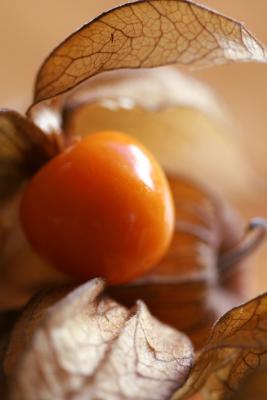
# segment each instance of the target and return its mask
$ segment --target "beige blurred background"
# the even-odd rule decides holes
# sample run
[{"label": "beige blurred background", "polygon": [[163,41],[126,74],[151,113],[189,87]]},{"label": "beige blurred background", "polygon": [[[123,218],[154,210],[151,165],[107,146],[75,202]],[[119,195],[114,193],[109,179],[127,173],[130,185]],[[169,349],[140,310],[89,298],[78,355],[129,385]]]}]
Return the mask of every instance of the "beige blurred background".
[{"label": "beige blurred background", "polygon": [[[24,111],[30,103],[35,73],[46,55],[68,34],[101,12],[122,2],[117,0],[48,0],[44,1],[28,0],[0,0],[0,45],[1,51],[0,74],[1,87],[0,94],[0,106]],[[192,71],[193,75],[209,83],[225,101],[237,126],[236,132],[241,138],[252,166],[256,170],[262,184],[267,187],[267,161],[266,157],[267,119],[266,107],[267,103],[267,64],[231,64],[202,71]],[[244,0],[199,0],[200,3],[210,6],[239,20],[244,21],[247,27],[263,42],[267,43],[267,27],[266,23],[267,7],[267,0],[256,0],[252,2]],[[248,216],[258,214],[262,214],[267,217],[267,208],[262,193],[267,193],[267,188],[261,191],[260,186],[257,194],[259,201],[258,205],[246,208],[244,200],[244,213]],[[259,284],[256,290],[267,290],[267,275],[262,272],[265,268],[265,257],[267,257],[267,246],[261,251],[261,272],[258,280]]]},{"label": "beige blurred background", "polygon": [[[99,1],[87,0],[48,0],[44,1],[28,0],[0,0],[0,45],[1,51],[0,74],[1,85],[0,96],[0,106],[24,110],[30,102],[35,73],[43,59],[56,44],[72,31],[106,9],[122,2],[117,0],[103,0]],[[264,139],[267,131],[267,117],[265,109],[267,88],[267,67],[263,64],[237,64],[235,65],[228,65],[202,71],[196,71],[192,73],[208,82],[224,97],[230,108],[233,115],[243,128],[244,134],[248,132],[252,134],[256,132]],[[256,0],[252,2],[241,0],[230,1],[204,0],[200,2],[212,7],[246,23],[247,27],[254,32],[259,39],[267,44],[267,28],[266,24],[267,6],[266,0]],[[252,143],[250,151],[255,162],[259,163],[261,159],[265,159],[265,148]]]},{"label": "beige blurred background", "polygon": [[[72,31],[106,9],[122,2],[117,0],[103,0],[99,1],[87,0],[48,0],[44,1],[28,0],[0,0],[0,45],[1,51],[0,74],[1,85],[0,96],[0,106],[5,107],[16,108],[23,111],[30,102],[35,73],[44,58],[56,44]],[[196,71],[192,73],[210,83],[225,100],[229,107],[233,116],[241,126],[241,133],[249,143],[248,150],[255,163],[265,167],[265,146],[257,144],[261,138],[264,142],[267,129],[266,101],[267,85],[267,66],[263,64],[238,64],[223,66],[202,71]],[[267,6],[266,0],[256,0],[252,2],[241,0],[226,0],[222,1],[214,0],[202,0],[201,2],[246,23],[247,27],[254,32],[259,39],[267,44],[267,28],[266,24]],[[254,140],[256,132],[258,140]]]}]

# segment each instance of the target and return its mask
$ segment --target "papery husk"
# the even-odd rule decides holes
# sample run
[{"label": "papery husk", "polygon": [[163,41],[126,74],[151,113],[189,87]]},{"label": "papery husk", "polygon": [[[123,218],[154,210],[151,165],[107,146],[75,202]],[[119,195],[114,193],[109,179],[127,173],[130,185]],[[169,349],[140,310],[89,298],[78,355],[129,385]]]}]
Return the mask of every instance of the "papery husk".
[{"label": "papery husk", "polygon": [[257,382],[256,375],[259,377],[267,365],[267,349],[266,338],[267,326],[266,322],[267,306],[267,293],[263,293],[255,298],[232,309],[221,317],[214,325],[207,341],[201,350],[197,355],[190,376],[185,385],[174,394],[171,398],[173,400],[183,400],[191,398],[193,394],[197,393],[201,390],[205,400],[227,400],[240,399],[239,392],[244,393],[243,388],[248,387],[246,392],[251,394],[250,399],[262,399],[264,392],[262,387],[256,388],[254,394],[250,385]]},{"label": "papery husk", "polygon": [[[244,225],[241,219],[228,205],[212,192],[194,182],[179,176],[169,176],[170,185],[175,202],[176,212],[176,225],[178,229],[175,234],[170,248],[162,262],[148,275],[137,281],[125,286],[116,286],[109,289],[112,296],[129,307],[138,299],[144,300],[159,319],[189,334],[195,345],[199,348],[205,340],[209,330],[216,319],[224,312],[241,301],[243,294],[246,289],[244,282],[245,275],[241,274],[238,264],[230,270],[230,274],[220,273],[218,263],[219,255],[236,246],[243,236]],[[22,306],[40,287],[65,283],[70,279],[54,270],[44,261],[39,258],[30,248],[17,221],[18,215],[19,198],[17,198],[7,214],[7,221],[12,222],[9,239],[13,245],[13,250],[5,253],[8,263],[2,265],[3,283],[7,289],[5,297],[1,291],[0,304],[3,309]]]},{"label": "papery husk", "polygon": [[27,306],[12,331],[4,363],[4,370],[7,377],[10,400],[17,400],[92,399],[142,399],[167,400],[186,381],[191,369],[193,358],[193,350],[190,340],[182,333],[161,323],[151,315],[144,303],[138,302],[135,307],[129,310],[103,294],[104,282],[99,279],[94,279],[74,290],[62,289],[42,293]]},{"label": "papery husk", "polygon": [[[237,137],[230,133],[230,126],[224,112],[224,108],[212,92],[199,82],[180,73],[175,68],[167,67],[153,70],[119,71],[107,73],[91,79],[87,84],[76,90],[55,100],[35,106],[30,113],[31,119],[47,133],[58,134],[62,128],[65,142],[70,143],[78,137],[100,130],[113,129],[124,131],[135,136],[153,152],[167,173],[183,174],[200,182],[209,182],[209,186],[216,190],[233,197],[246,193],[253,184],[253,176],[240,149]],[[22,189],[1,210],[1,235],[2,239],[0,271],[1,281],[0,309],[13,308],[23,305],[40,287],[66,282],[70,279],[61,274],[35,253],[27,242],[21,228],[19,218],[19,206]]]},{"label": "papery husk", "polygon": [[[226,121],[223,110],[213,93],[199,82],[180,73],[174,68],[167,67],[153,70],[121,71],[108,73],[93,78],[81,88],[50,103],[37,105],[30,114],[35,123],[47,132],[59,133],[60,127],[65,130],[64,134],[67,141],[72,141],[76,135],[83,135],[91,132],[108,129],[118,129],[138,137],[158,158],[165,169],[196,177],[201,181],[209,181],[212,186],[223,188],[226,191],[243,191],[252,179],[240,150],[236,137],[224,130],[229,125]],[[1,235],[2,239],[0,271],[2,289],[0,299],[0,309],[16,307],[25,303],[34,293],[38,287],[66,281],[66,277],[58,273],[35,253],[26,241],[19,222],[19,204],[23,187],[1,210]],[[233,175],[232,170],[239,171]],[[221,156],[222,162],[218,162]],[[227,163],[223,162],[227,158]]]},{"label": "papery husk", "polygon": [[43,259],[32,249],[25,236],[21,227],[19,219],[19,213],[20,199],[24,188],[21,188],[14,197],[1,207],[0,225],[1,245],[0,250],[1,254],[0,263],[0,311],[22,307],[40,288],[47,286],[56,285],[60,283],[68,282],[70,279],[59,272]]},{"label": "papery husk", "polygon": [[265,367],[263,368],[259,368],[250,375],[252,376],[248,376],[241,386],[239,390],[229,400],[252,400],[250,399],[265,400],[267,397],[267,384],[266,386],[267,378],[267,368]]},{"label": "papery husk", "polygon": [[5,357],[5,354],[10,334],[17,317],[18,317],[18,313],[14,312],[10,312],[2,313],[0,311],[0,398],[2,399],[6,399],[7,388],[7,384],[5,374],[3,368],[3,361]]},{"label": "papery husk", "polygon": [[233,198],[238,197],[245,194],[249,196],[250,189],[254,183],[254,177],[242,148],[241,138],[235,134],[235,130],[225,106],[210,89],[200,82],[180,72],[175,67],[166,67],[153,70],[123,71],[115,71],[94,77],[82,87],[66,96],[63,107],[63,126],[69,136],[83,136],[94,132],[106,130],[118,130],[133,135],[149,148],[167,172],[173,174],[183,174],[204,183],[208,182],[214,189]]},{"label": "papery husk", "polygon": [[155,315],[161,320],[187,333],[197,349],[201,347],[205,341],[214,322],[224,313],[244,300],[247,292],[247,275],[244,263],[236,261],[228,268],[220,268],[220,256],[237,247],[243,238],[244,225],[240,216],[233,210],[229,204],[204,187],[179,176],[171,176],[169,180],[176,210],[176,227],[173,239],[167,254],[155,269],[144,277],[127,285],[116,286],[109,289],[111,295],[129,308],[138,298],[143,299]]}]

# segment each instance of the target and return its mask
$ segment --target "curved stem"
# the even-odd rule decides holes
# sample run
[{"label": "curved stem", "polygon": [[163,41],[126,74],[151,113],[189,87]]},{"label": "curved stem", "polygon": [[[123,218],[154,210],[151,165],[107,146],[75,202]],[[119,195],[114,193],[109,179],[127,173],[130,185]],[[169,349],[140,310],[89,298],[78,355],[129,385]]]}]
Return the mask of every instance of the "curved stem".
[{"label": "curved stem", "polygon": [[264,240],[267,234],[267,220],[263,218],[255,218],[250,221],[243,238],[234,248],[220,255],[218,262],[218,267],[221,269],[226,270],[236,264],[243,260],[246,256],[250,255]]}]

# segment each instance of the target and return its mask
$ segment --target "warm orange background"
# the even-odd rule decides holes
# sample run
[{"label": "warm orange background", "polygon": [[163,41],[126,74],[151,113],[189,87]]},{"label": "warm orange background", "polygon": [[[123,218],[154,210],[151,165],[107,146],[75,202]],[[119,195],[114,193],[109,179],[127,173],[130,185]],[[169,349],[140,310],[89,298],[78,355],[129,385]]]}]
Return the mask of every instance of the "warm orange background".
[{"label": "warm orange background", "polygon": [[[31,101],[31,93],[35,74],[44,57],[49,53],[51,49],[67,35],[81,25],[108,8],[119,4],[123,1],[113,0],[48,0],[44,1],[28,0],[0,0],[0,47],[1,51],[0,74],[1,87],[0,94],[0,106],[12,108],[24,111]],[[241,129],[239,133],[244,139],[245,147],[252,163],[263,177],[262,186],[267,183],[266,139],[267,135],[267,114],[266,110],[267,100],[267,64],[232,64],[193,73],[213,86],[224,99]],[[245,22],[248,28],[254,32],[257,37],[267,44],[267,27],[266,23],[267,7],[267,0],[254,0],[253,2],[245,0],[199,0],[200,3],[205,4]],[[251,209],[251,214],[260,213],[267,216],[267,207],[262,199],[259,209]],[[262,274],[260,290],[267,289],[267,275]],[[261,194],[260,189],[258,195],[260,200]]]}]

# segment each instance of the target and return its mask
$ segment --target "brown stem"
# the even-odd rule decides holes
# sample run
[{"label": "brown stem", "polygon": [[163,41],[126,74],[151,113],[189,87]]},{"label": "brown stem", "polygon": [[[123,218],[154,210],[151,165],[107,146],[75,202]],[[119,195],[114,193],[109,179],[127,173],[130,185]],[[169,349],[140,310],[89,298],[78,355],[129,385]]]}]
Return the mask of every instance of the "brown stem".
[{"label": "brown stem", "polygon": [[262,242],[265,238],[267,233],[267,220],[263,218],[255,218],[250,221],[243,238],[234,248],[226,252],[221,254],[218,261],[218,266],[220,270],[226,270],[230,268],[241,261],[247,256],[251,254]]}]

